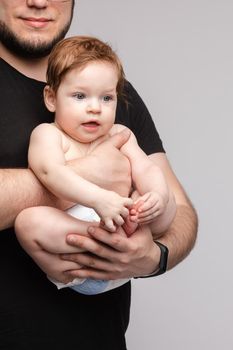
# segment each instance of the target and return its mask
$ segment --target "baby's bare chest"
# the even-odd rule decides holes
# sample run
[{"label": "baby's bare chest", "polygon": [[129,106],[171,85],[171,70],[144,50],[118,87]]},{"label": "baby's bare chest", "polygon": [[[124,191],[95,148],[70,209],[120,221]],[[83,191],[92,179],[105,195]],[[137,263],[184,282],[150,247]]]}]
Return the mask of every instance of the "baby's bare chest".
[{"label": "baby's bare chest", "polygon": [[97,145],[104,141],[108,136],[103,137],[105,138],[100,138],[90,143],[82,143],[75,140],[71,138],[65,138],[64,143],[64,148],[65,158],[67,161],[87,156],[89,154],[97,147]]}]

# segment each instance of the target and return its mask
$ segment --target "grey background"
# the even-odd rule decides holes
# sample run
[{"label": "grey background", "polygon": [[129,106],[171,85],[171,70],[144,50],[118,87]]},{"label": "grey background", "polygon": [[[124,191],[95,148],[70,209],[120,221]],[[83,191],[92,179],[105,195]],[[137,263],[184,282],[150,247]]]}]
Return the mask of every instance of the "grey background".
[{"label": "grey background", "polygon": [[233,0],[111,0],[78,0],[76,6],[75,17],[70,34],[83,34],[94,35],[112,43],[123,62],[128,79],[132,82],[148,106],[164,143],[170,162],[198,211],[200,220],[199,238],[196,247],[186,260],[164,276],[152,279],[133,281],[131,320],[127,335],[128,349],[133,350],[160,350],[233,349],[233,328],[232,244],[233,244],[231,219],[232,215],[232,146],[233,78]]}]

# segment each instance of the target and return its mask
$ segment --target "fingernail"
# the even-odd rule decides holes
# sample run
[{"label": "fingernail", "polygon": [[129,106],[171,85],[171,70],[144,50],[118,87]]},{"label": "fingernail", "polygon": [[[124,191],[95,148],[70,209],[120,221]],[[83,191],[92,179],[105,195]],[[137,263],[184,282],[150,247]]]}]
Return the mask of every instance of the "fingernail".
[{"label": "fingernail", "polygon": [[88,231],[87,229],[88,233],[93,234],[95,231],[94,227],[88,227]]},{"label": "fingernail", "polygon": [[70,243],[75,243],[76,241],[76,237],[71,235],[69,236],[67,236],[67,241]]}]

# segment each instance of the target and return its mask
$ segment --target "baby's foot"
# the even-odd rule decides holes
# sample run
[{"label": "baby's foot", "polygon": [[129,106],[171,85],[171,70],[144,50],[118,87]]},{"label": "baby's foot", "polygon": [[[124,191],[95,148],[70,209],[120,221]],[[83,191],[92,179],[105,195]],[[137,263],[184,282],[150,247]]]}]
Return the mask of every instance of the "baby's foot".
[{"label": "baby's foot", "polygon": [[126,218],[124,224],[122,226],[127,236],[130,237],[136,230],[138,226],[137,222],[134,222],[130,220],[130,216],[126,216],[128,217]]}]

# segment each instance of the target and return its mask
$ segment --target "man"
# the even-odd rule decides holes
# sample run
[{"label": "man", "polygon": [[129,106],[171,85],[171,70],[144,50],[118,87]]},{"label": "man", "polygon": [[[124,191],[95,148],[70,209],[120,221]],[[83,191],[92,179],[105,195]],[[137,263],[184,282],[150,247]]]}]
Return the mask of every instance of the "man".
[{"label": "man", "polygon": [[[47,112],[42,102],[42,98],[48,54],[55,43],[65,36],[72,18],[74,1],[25,0],[0,0],[0,67],[1,73],[0,136],[0,176],[1,188],[0,192],[1,258],[0,271],[1,281],[0,304],[0,349],[36,349],[46,348],[63,349],[73,346],[77,349],[126,350],[124,335],[128,325],[130,301],[130,287],[129,283],[113,291],[96,296],[89,297],[78,294],[67,288],[59,292],[47,279],[45,275],[20,247],[17,242],[12,228],[16,215],[24,208],[37,205],[55,206],[61,209],[72,205],[57,200],[44,189],[27,167],[27,148],[31,130],[39,123],[52,121],[53,116]],[[58,241],[53,234],[53,227],[49,236],[38,238],[44,241],[46,260],[43,256],[43,270],[52,277],[62,276],[67,281],[75,277],[83,278],[112,279],[143,276],[165,271],[167,250],[162,250],[165,245],[169,250],[168,268],[172,268],[188,254],[195,241],[197,225],[196,214],[168,163],[160,140],[145,106],[133,88],[129,85],[126,90],[131,103],[128,112],[123,103],[118,106],[117,121],[127,125],[135,132],[140,145],[163,171],[175,195],[177,204],[177,215],[171,227],[160,240],[163,246],[153,242],[151,233],[147,227],[139,228],[135,234],[129,239],[116,234],[111,234],[99,228],[88,228],[89,224],[77,223],[77,229]],[[119,135],[107,143],[102,144],[95,149],[87,161],[99,169],[99,179],[93,179],[90,173],[90,180],[95,180],[98,184],[110,182],[110,174],[115,174],[111,181],[125,181],[128,170],[127,162],[117,149],[126,141],[127,135]],[[85,174],[85,159],[77,165],[75,161],[71,164],[80,175]],[[51,242],[57,245],[61,255],[50,249]],[[101,155],[109,151],[110,165]],[[88,233],[90,237],[79,235]],[[141,133],[139,138],[139,119]],[[38,266],[42,264],[38,259]],[[77,250],[77,253],[68,254]]]}]

